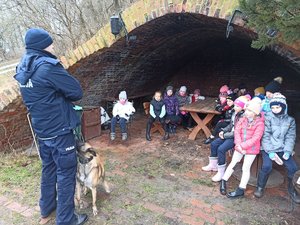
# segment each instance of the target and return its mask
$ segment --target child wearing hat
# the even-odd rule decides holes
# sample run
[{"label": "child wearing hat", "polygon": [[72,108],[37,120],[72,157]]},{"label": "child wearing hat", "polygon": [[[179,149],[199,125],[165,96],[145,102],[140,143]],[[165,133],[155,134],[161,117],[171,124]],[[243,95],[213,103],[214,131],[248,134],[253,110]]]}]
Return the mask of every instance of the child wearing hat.
[{"label": "child wearing hat", "polygon": [[167,140],[169,138],[169,134],[167,130],[167,126],[165,122],[166,108],[164,103],[162,99],[162,94],[160,91],[156,91],[150,103],[150,110],[149,112],[150,116],[147,124],[146,131],[146,140],[151,141],[151,128],[155,120],[159,121],[161,124],[164,130],[165,134],[163,138],[163,140]]},{"label": "child wearing hat", "polygon": [[128,121],[131,115],[135,112],[135,108],[133,107],[132,103],[127,100],[127,96],[126,91],[121,91],[119,94],[119,101],[114,105],[112,113],[113,114],[113,118],[111,120],[111,132],[110,137],[112,141],[115,140],[116,136],[115,129],[117,122],[119,122],[121,130],[122,135],[122,139],[123,141],[127,140],[128,135],[127,134],[126,122]]},{"label": "child wearing hat", "polygon": [[[184,105],[189,104],[190,102],[190,98],[188,94],[187,93],[187,87],[185,86],[181,86],[179,90],[175,95],[178,100],[179,109]],[[191,121],[190,118],[191,117],[190,113],[186,112],[187,111],[180,110],[180,114],[179,115],[181,119],[182,125],[185,129],[190,129],[190,126],[189,121]]]},{"label": "child wearing hat", "polygon": [[[228,198],[233,198],[240,197],[244,196],[244,191],[250,178],[250,169],[252,164],[260,150],[260,143],[264,130],[264,117],[261,113],[261,100],[256,97],[247,103],[246,108],[244,115],[237,123],[234,130],[234,136],[235,150],[230,163],[226,169],[221,181],[220,186],[220,190],[221,194],[225,195],[226,193]],[[237,190],[227,193],[226,189],[226,183],[231,176],[234,171],[233,169],[237,163],[241,161],[242,158],[244,158],[242,168],[242,175],[239,186],[235,189]]]},{"label": "child wearing hat", "polygon": [[181,120],[179,116],[180,112],[179,111],[179,107],[178,100],[175,96],[173,92],[173,88],[172,86],[168,86],[166,89],[166,93],[164,95],[164,101],[166,109],[166,119],[165,121],[167,125],[168,131],[171,133],[175,133],[177,125],[179,124]]},{"label": "child wearing hat", "polygon": [[281,84],[283,80],[282,77],[276,77],[269,83],[265,86],[265,90],[266,94],[265,98],[262,103],[262,111],[265,112],[269,112],[271,111],[270,104],[270,100],[272,99],[273,95],[273,93],[281,91],[280,90]]},{"label": "child wearing hat", "polygon": [[256,87],[258,88],[254,89],[254,96],[258,97],[262,100],[266,99],[265,98],[265,91],[264,87]]},{"label": "child wearing hat", "polygon": [[211,144],[211,153],[209,159],[209,163],[207,166],[203,167],[202,168],[203,171],[218,171],[216,175],[212,177],[213,182],[217,182],[221,180],[225,170],[226,164],[226,152],[234,147],[234,128],[235,124],[239,121],[244,112],[244,109],[245,105],[248,101],[248,100],[245,96],[241,96],[235,100],[234,103],[234,112],[231,118],[230,124],[224,128],[219,132],[219,137],[214,140]]},{"label": "child wearing hat", "polygon": [[219,91],[219,95],[217,100],[216,101],[217,104],[216,105],[215,109],[218,111],[222,111],[223,107],[225,107],[227,104],[227,98],[229,91],[229,87],[227,85],[223,85],[220,89]]},{"label": "child wearing hat", "polygon": [[203,144],[207,144],[211,143],[221,130],[221,128],[223,128],[227,126],[230,122],[232,115],[234,111],[234,101],[235,101],[237,97],[235,93],[230,93],[232,94],[227,95],[226,100],[226,105],[222,108],[221,112],[223,113],[222,117],[218,121],[215,127],[212,132],[212,135],[205,140]]},{"label": "child wearing hat", "polygon": [[205,97],[203,96],[201,96],[200,89],[195,89],[193,93],[193,94],[190,95],[190,101],[191,103],[195,102],[199,100],[205,100]]},{"label": "child wearing hat", "polygon": [[275,161],[277,164],[282,165],[284,164],[287,170],[288,182],[288,192],[292,200],[296,203],[300,203],[300,197],[297,192],[296,192],[292,183],[293,176],[298,169],[298,167],[292,156],[294,148],[296,136],[296,126],[294,118],[287,114],[287,107],[286,98],[280,93],[278,92],[273,94],[273,97],[270,101],[271,112],[267,113],[265,117],[265,129],[264,134],[262,140],[262,152],[263,163],[257,179],[257,187],[254,193],[255,197],[259,198],[263,196],[264,189],[266,185],[269,175],[272,170],[272,161]]}]

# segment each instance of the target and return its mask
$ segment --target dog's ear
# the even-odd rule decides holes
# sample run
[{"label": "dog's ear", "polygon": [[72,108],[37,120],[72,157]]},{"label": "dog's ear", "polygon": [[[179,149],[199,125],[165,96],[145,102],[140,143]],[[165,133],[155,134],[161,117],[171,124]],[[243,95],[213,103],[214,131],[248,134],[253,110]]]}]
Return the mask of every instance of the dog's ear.
[{"label": "dog's ear", "polygon": [[88,153],[89,151],[92,155],[96,157],[96,153],[94,149],[93,148],[88,148],[87,151]]}]

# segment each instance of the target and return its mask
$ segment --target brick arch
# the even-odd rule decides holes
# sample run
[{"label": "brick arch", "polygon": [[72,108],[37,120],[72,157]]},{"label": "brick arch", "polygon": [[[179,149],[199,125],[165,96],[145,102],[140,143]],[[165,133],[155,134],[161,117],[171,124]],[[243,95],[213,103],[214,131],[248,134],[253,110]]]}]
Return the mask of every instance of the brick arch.
[{"label": "brick arch", "polygon": [[[225,19],[209,17],[204,15],[193,13],[170,13],[148,22],[131,31],[129,35],[135,35],[138,39],[126,46],[124,39],[120,39],[109,47],[95,53],[77,63],[69,68],[70,72],[80,79],[86,94],[81,104],[96,105],[103,101],[115,99],[119,91],[125,89],[131,98],[139,97],[151,94],[157,89],[162,88],[169,83],[173,84],[177,87],[182,84],[188,85],[191,89],[196,87],[195,83],[199,83],[205,95],[216,95],[217,86],[225,82],[233,86],[238,86],[239,81],[247,82],[250,78],[249,89],[254,89],[259,84],[263,86],[276,75],[281,73],[283,77],[286,70],[292,78],[297,74],[287,60],[283,60],[271,50],[260,52],[250,47],[251,41],[256,35],[253,31],[237,26],[228,40],[225,36],[227,23]],[[250,72],[255,64],[259,65],[254,72]],[[200,75],[195,75],[195,70],[201,70]],[[198,67],[194,65],[199,63],[204,65]],[[282,64],[279,68],[276,64]],[[265,61],[266,65],[260,64]]]},{"label": "brick arch", "polygon": [[[229,1],[225,0],[141,0],[136,2],[122,12],[122,17],[126,25],[126,27],[129,32],[142,25],[152,20],[163,16],[169,13],[193,13],[205,15],[218,18],[229,18],[232,12],[238,5],[238,0]],[[107,24],[96,33],[92,38],[75,49],[68,52],[60,59],[67,68],[73,65],[82,59],[104,48],[109,47],[121,37],[115,38],[110,31],[110,24]]]}]

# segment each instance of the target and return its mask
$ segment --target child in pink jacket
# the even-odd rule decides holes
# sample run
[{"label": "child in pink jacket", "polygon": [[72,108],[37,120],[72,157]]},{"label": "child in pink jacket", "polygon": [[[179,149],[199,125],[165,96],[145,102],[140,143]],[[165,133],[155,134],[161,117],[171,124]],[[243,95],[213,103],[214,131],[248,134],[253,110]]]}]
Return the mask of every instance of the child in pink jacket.
[{"label": "child in pink jacket", "polygon": [[226,183],[234,171],[233,169],[238,162],[244,157],[242,169],[242,175],[239,186],[235,191],[227,193],[227,197],[232,198],[240,197],[244,196],[244,191],[250,178],[250,169],[252,164],[255,159],[256,155],[260,153],[260,143],[262,136],[264,132],[264,117],[261,113],[261,101],[259,98],[255,97],[247,104],[246,109],[244,114],[245,116],[239,120],[235,128],[234,132],[234,136],[235,150],[231,162],[227,168],[223,177],[220,186],[220,190],[221,194],[226,195]]}]

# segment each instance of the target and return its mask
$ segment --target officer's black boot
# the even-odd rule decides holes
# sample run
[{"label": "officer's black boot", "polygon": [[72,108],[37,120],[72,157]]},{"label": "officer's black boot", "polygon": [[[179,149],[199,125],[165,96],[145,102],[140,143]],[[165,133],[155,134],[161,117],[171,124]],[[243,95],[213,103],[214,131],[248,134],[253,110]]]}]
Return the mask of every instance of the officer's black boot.
[{"label": "officer's black boot", "polygon": [[151,127],[150,123],[147,123],[146,132],[146,140],[151,141],[152,140],[151,137],[150,132],[151,134]]},{"label": "officer's black boot", "polygon": [[76,217],[76,219],[75,223],[71,224],[74,225],[82,225],[88,220],[88,216],[85,214],[79,214],[75,213]]},{"label": "officer's black boot", "polygon": [[255,193],[254,191],[254,196],[257,198],[261,198],[263,195],[264,191],[269,175],[270,174],[267,174],[262,171],[260,171],[257,179],[257,185]]},{"label": "officer's black boot", "polygon": [[300,197],[294,187],[292,180],[292,178],[288,178],[288,192],[291,198],[294,203],[300,204]]},{"label": "officer's black boot", "polygon": [[220,183],[220,192],[222,195],[226,195],[227,194],[226,185],[226,181],[222,179]]}]

